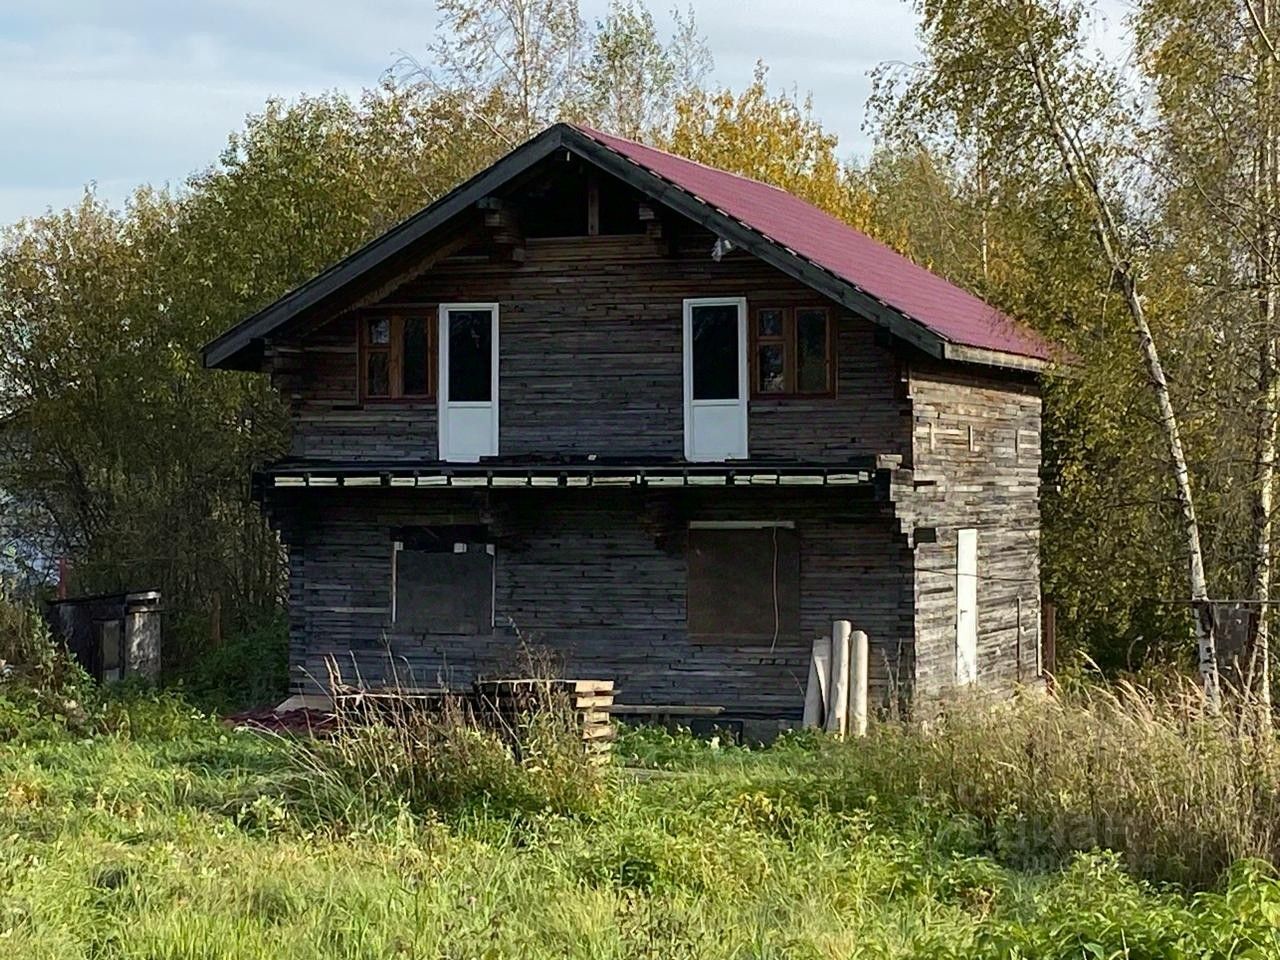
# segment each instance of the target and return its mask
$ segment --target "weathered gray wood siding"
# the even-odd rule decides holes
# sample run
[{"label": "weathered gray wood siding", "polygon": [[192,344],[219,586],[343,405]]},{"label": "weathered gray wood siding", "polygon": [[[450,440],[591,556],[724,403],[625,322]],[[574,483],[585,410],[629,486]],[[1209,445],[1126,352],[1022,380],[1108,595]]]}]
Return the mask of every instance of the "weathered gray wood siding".
[{"label": "weathered gray wood siding", "polygon": [[[644,236],[592,237],[528,241],[524,264],[453,257],[391,292],[386,300],[434,316],[440,302],[498,302],[500,306],[500,454],[505,455],[683,456],[682,300],[690,297],[745,296],[749,306],[828,305],[823,297],[744,253],[733,253],[717,263],[709,256],[714,237],[692,227],[683,237],[677,256],[668,256],[665,243]],[[910,414],[897,352],[877,339],[873,323],[830,305],[838,326],[838,396],[751,401],[749,416],[750,452],[753,457],[777,456],[838,462],[855,455],[908,454],[910,443]],[[435,458],[438,450],[436,401],[402,405],[358,404],[356,318],[347,314],[294,343],[277,343],[281,385],[293,399],[293,456],[353,459]]]},{"label": "weathered gray wood siding", "polygon": [[[799,717],[812,636],[829,631],[832,619],[849,618],[873,637],[871,676],[877,698],[900,685],[897,662],[911,663],[913,589],[910,552],[894,521],[866,497],[849,492],[732,491],[649,494],[621,491],[534,491],[468,495],[443,491],[295,491],[275,508],[290,554],[291,671],[296,689],[325,676],[325,658],[331,655],[371,683],[388,678],[393,666],[402,679],[424,684],[468,682],[475,674],[501,672],[519,666],[519,642],[508,618],[529,641],[559,651],[570,674],[617,679],[624,702],[723,704],[731,713]],[[689,519],[792,520],[800,536],[802,640],[758,645],[691,642],[687,634],[685,538]],[[389,622],[392,529],[406,525],[488,522],[495,546],[495,632],[485,637],[401,634]]]},{"label": "weathered gray wood siding", "polygon": [[937,542],[915,542],[915,619],[916,693],[927,698],[944,695],[954,686],[956,675],[956,530],[971,527],[978,531],[978,684],[993,688],[1035,678],[1040,629],[1039,553],[1040,540],[1039,471],[1041,460],[1041,401],[1035,381],[921,360],[911,364],[910,389],[914,414],[914,457],[909,489],[900,493],[898,508],[904,527],[934,527]]}]

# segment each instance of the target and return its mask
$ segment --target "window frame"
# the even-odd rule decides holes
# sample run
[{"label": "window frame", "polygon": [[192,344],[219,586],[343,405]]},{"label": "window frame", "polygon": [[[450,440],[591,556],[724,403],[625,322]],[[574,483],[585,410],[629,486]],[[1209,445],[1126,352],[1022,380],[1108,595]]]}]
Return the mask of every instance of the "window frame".
[{"label": "window frame", "polygon": [[[436,375],[438,452],[439,460],[449,462],[475,462],[465,457],[460,458],[447,456],[453,449],[452,410],[489,409],[491,453],[482,456],[497,456],[500,450],[500,383],[501,361],[500,338],[500,302],[443,302],[437,305],[436,333]],[[450,370],[450,336],[449,319],[452,312],[487,312],[490,316],[490,399],[481,401],[450,400],[449,393],[453,385]]]},{"label": "window frame", "polygon": [[[688,462],[724,462],[730,459],[745,459],[749,457],[750,391],[751,384],[750,337],[751,314],[747,298],[740,296],[685,298],[682,302],[682,330],[681,334],[684,456]],[[737,365],[737,395],[732,399],[708,399],[695,397],[694,314],[699,307],[733,306],[736,311]],[[695,408],[708,408],[719,407],[726,408],[733,407],[740,421],[735,427],[737,445],[733,455],[708,457],[695,455]],[[742,450],[741,456],[736,456],[736,450]]]},{"label": "window frame", "polygon": [[[829,306],[762,304],[752,304],[748,334],[749,355],[750,399],[755,400],[778,400],[832,397],[837,396],[838,370],[836,351],[836,317]],[[821,312],[826,318],[826,387],[819,391],[799,391],[796,385],[799,352],[797,314],[807,311]],[[783,389],[779,391],[764,391],[760,389],[760,370],[759,353],[761,346],[779,345],[783,352]],[[761,314],[766,312],[779,312],[782,318],[782,333],[778,335],[760,336]]]},{"label": "window frame", "polygon": [[[357,386],[360,403],[380,405],[392,404],[405,405],[427,404],[435,401],[437,388],[436,356],[437,352],[435,324],[431,322],[433,310],[366,310],[358,315],[357,332]],[[404,349],[403,334],[405,320],[421,320],[424,328],[426,392],[409,394],[404,393]],[[369,395],[367,364],[369,355],[384,352],[387,356],[388,395],[384,396]],[[371,321],[386,319],[389,325],[388,344],[372,344],[369,335]]]}]

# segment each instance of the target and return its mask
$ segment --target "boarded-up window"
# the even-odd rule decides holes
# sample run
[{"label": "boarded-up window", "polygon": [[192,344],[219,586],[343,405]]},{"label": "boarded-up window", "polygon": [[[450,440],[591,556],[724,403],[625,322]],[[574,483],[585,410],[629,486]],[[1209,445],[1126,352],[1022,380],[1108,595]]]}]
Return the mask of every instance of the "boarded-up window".
[{"label": "boarded-up window", "polygon": [[781,526],[754,527],[694,527],[689,530],[687,608],[689,635],[700,640],[753,641],[796,640],[799,636],[799,548],[796,530]]},{"label": "boarded-up window", "polygon": [[399,532],[394,551],[393,580],[393,620],[398,630],[430,634],[472,635],[491,632],[493,622],[494,560],[493,547],[469,528],[431,528]]}]

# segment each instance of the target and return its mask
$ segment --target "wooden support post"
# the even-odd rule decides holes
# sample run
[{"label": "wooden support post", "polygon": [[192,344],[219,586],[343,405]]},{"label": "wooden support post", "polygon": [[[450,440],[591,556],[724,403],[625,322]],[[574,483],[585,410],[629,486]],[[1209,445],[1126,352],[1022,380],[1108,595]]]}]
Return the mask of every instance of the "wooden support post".
[{"label": "wooden support post", "polygon": [[830,677],[831,641],[829,637],[819,636],[813,642],[803,716],[803,727],[807,729],[821,729],[824,725],[826,714],[826,707],[830,697]]},{"label": "wooden support post", "polygon": [[827,732],[835,733],[842,737],[845,733],[848,714],[849,694],[849,679],[851,622],[844,620],[832,622],[830,678],[828,688],[830,694],[827,705],[826,728]]},{"label": "wooden support post", "polygon": [[589,236],[597,236],[600,231],[600,190],[599,179],[594,172],[588,175],[587,186],[587,231]]},{"label": "wooden support post", "polygon": [[1051,600],[1042,600],[1041,609],[1041,619],[1040,672],[1052,685],[1053,676],[1056,671],[1056,605]]},{"label": "wooden support post", "polygon": [[852,633],[850,645],[850,671],[849,730],[852,736],[863,737],[867,734],[868,712],[868,669],[869,647],[867,634],[860,630]]}]

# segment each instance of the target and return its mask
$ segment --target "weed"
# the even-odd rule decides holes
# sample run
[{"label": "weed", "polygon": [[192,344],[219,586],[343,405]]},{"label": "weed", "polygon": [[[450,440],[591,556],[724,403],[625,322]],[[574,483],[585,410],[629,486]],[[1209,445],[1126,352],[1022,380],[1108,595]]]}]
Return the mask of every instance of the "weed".
[{"label": "weed", "polygon": [[296,744],[293,751],[298,775],[293,781],[301,796],[321,818],[342,822],[405,808],[415,813],[440,812],[456,814],[478,804],[495,815],[509,815],[523,811],[548,811],[559,814],[587,814],[601,798],[601,774],[585,759],[582,740],[572,711],[563,702],[545,702],[517,717],[514,726],[496,729],[479,721],[475,711],[461,699],[449,698],[437,709],[416,709],[402,705],[375,713],[365,708],[339,710],[337,726],[331,738]]}]

